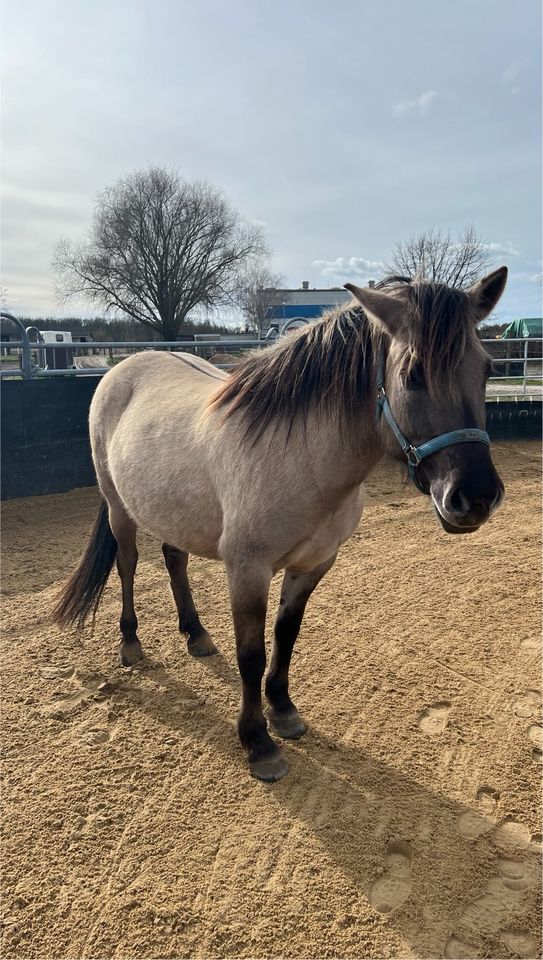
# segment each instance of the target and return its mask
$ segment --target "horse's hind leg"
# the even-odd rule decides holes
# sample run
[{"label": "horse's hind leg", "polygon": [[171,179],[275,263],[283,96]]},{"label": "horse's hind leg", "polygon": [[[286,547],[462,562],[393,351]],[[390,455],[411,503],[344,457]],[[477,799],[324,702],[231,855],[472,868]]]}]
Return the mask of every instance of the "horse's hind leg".
[{"label": "horse's hind leg", "polygon": [[109,508],[109,518],[111,530],[118,544],[117,561],[117,569],[121,581],[122,593],[122,611],[119,625],[121,630],[122,638],[119,649],[119,659],[122,666],[131,666],[142,658],[143,654],[140,642],[137,636],[138,623],[134,607],[133,588],[138,556],[136,545],[136,525],[123,509],[117,506],[113,506],[110,501]]},{"label": "horse's hind leg", "polygon": [[170,578],[171,586],[179,617],[179,631],[187,636],[187,647],[190,654],[196,657],[203,657],[212,655],[218,652],[209,635],[201,623],[194,604],[187,575],[188,555],[189,554],[163,542],[162,550]]},{"label": "horse's hind leg", "polygon": [[285,571],[276,623],[270,666],[266,679],[266,696],[270,705],[268,713],[268,719],[273,730],[280,736],[287,739],[297,739],[305,733],[307,729],[289,695],[289,669],[293,648],[298,635],[308,599],[319,582],[335,561],[335,554],[330,560],[308,572],[298,574],[289,570]]}]

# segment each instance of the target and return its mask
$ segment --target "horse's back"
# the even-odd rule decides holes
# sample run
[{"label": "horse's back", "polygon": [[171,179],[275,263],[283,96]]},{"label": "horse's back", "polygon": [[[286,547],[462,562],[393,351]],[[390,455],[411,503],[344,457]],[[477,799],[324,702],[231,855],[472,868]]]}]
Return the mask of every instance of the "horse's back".
[{"label": "horse's back", "polygon": [[143,404],[147,406],[152,399],[154,416],[159,416],[162,410],[166,416],[169,408],[179,410],[178,403],[205,404],[210,396],[228,376],[204,359],[180,352],[173,353],[154,351],[148,351],[131,356],[124,360],[107,373],[96,390],[91,407],[91,428],[108,425],[115,430],[119,418],[130,408]]}]

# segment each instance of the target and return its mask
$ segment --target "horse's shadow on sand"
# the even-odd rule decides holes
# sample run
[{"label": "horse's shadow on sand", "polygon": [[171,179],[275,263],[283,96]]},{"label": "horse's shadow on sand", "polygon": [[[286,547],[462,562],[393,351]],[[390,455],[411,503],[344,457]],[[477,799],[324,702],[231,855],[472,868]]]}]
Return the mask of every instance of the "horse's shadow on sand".
[{"label": "horse's shadow on sand", "polygon": [[[469,839],[458,831],[459,818],[470,809],[407,775],[358,746],[333,741],[310,721],[308,734],[300,741],[283,743],[290,769],[288,776],[275,785],[259,784],[264,794],[270,790],[289,818],[303,825],[322,847],[324,856],[337,865],[353,889],[353,900],[372,904],[389,922],[415,955],[423,957],[454,956],[443,952],[452,933],[495,957],[500,946],[499,929],[507,926],[506,910],[495,920],[483,918],[478,930],[478,914],[472,903],[484,895],[489,882],[499,883],[498,856],[504,854],[493,843],[494,821],[489,817],[482,835]],[[249,776],[235,730],[236,708],[222,712],[207,701],[199,701],[197,692],[174,676],[168,668],[143,661],[141,671],[157,683],[156,693],[139,691],[138,708],[171,731],[176,730],[186,738],[205,742],[239,768],[240,777]],[[239,675],[221,655],[205,661],[205,668],[227,686],[228,703],[236,704],[239,696]],[[386,899],[391,890],[394,902],[394,885],[379,884],[381,878],[395,880],[387,874],[387,852],[400,851],[400,879],[408,893],[387,912]],[[138,669],[133,671],[130,687],[138,689]],[[197,709],[186,712],[182,704],[198,704]],[[181,710],[171,709],[174,702],[181,704]],[[123,683],[117,694],[123,698]],[[474,812],[481,817],[474,800]],[[511,920],[517,919],[512,906]]]}]

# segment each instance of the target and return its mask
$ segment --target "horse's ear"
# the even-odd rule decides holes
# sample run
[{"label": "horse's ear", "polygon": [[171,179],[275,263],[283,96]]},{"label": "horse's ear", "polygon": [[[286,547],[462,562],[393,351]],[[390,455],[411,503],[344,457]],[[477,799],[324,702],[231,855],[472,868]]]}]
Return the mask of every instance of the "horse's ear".
[{"label": "horse's ear", "polygon": [[475,309],[476,322],[481,321],[491,313],[503,293],[506,284],[508,273],[508,268],[503,266],[489,274],[467,290],[468,295],[472,301]]},{"label": "horse's ear", "polygon": [[352,284],[345,284],[345,289],[349,290],[360,303],[366,312],[372,316],[378,323],[385,327],[386,331],[393,337],[401,330],[404,307],[401,302],[389,295],[369,288],[360,288]]}]

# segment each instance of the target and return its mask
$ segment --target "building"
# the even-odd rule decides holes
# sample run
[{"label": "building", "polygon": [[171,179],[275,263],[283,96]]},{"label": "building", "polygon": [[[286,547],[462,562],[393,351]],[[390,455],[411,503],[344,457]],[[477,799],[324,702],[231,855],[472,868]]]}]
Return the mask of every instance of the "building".
[{"label": "building", "polygon": [[274,292],[273,302],[268,308],[269,326],[281,333],[286,324],[290,329],[321,317],[323,313],[335,307],[349,302],[352,298],[352,294],[348,291],[338,287],[330,288],[316,288],[310,289],[309,282],[304,281],[299,289],[280,289]]}]

